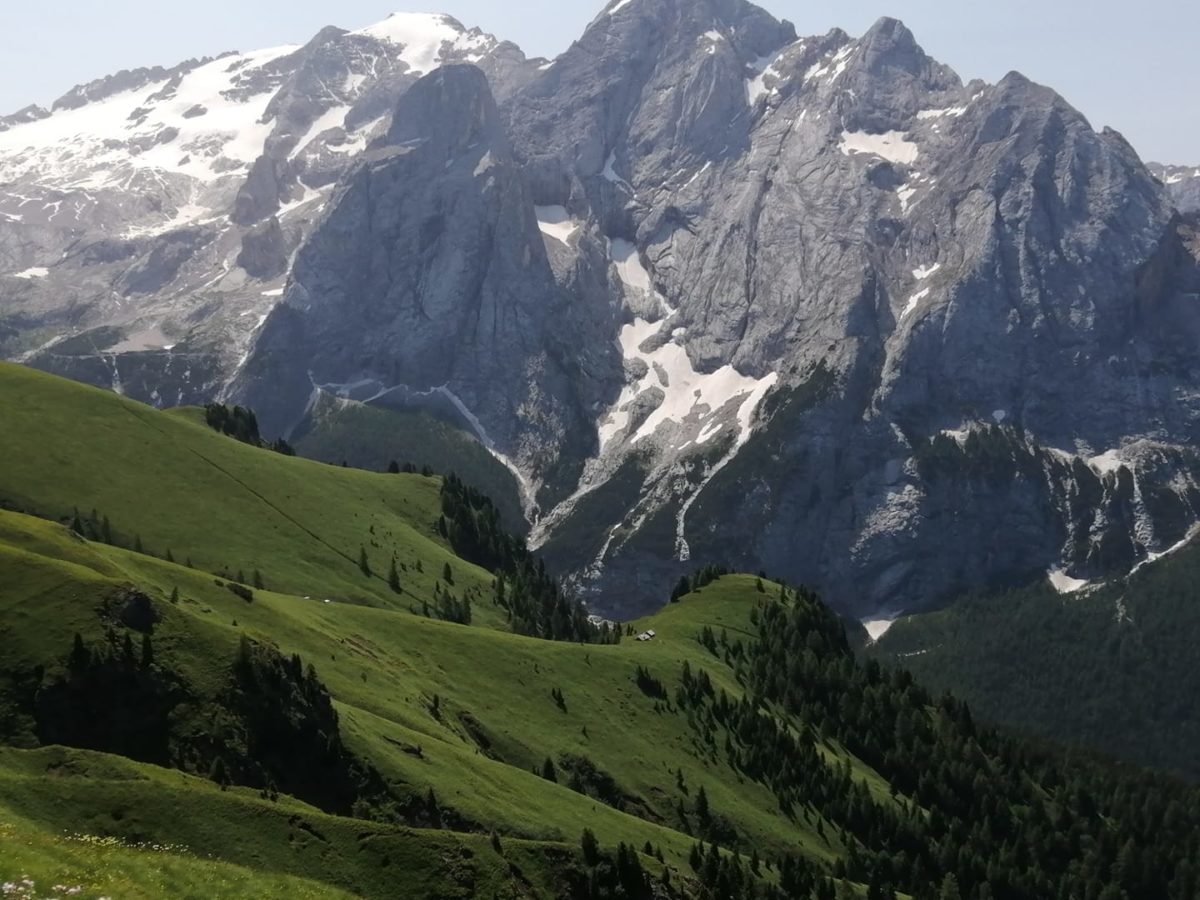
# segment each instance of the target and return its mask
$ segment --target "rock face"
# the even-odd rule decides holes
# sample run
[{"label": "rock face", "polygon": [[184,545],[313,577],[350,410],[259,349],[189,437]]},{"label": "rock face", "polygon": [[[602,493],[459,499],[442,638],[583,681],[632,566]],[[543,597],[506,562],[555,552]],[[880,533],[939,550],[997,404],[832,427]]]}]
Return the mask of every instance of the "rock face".
[{"label": "rock face", "polygon": [[[116,384],[140,399],[165,404],[201,402],[223,389],[244,356],[259,324],[283,292],[293,253],[331,197],[335,185],[375,137],[387,131],[396,102],[418,78],[445,62],[470,60],[487,72],[500,96],[532,77],[537,68],[514,47],[443,16],[398,15],[358,33],[326,28],[307,44],[190,61],[176,67],[129,70],[73,89],[48,111],[32,107],[0,120],[0,354],[107,386]],[[128,382],[121,372],[144,371],[147,377]]]},{"label": "rock face", "polygon": [[1185,213],[1200,213],[1200,167],[1168,166],[1150,162],[1149,167],[1152,173],[1164,184],[1179,210]]},{"label": "rock face", "polygon": [[[631,372],[632,389],[601,417],[601,446],[577,494],[554,506],[535,531],[548,555],[606,595],[644,596],[679,570],[680,559],[719,559],[819,585],[842,607],[863,611],[933,602],[960,590],[1033,577],[1059,565],[1082,577],[1125,566],[1183,537],[1195,518],[1194,431],[1193,389],[1196,279],[1194,252],[1160,187],[1119,134],[1097,133],[1059,96],[1013,73],[996,85],[966,84],[924,54],[903,24],[884,19],[857,41],[841,33],[799,40],[746,3],[636,0],[610,7],[578,43],[508,105],[515,146],[537,174],[541,190],[605,233],[619,280],[659,295],[661,313],[628,301],[622,342],[631,368],[660,361],[665,341],[684,371],[682,391]],[[557,108],[544,101],[550,95],[568,98],[573,140],[553,140]],[[587,543],[573,524],[600,516],[609,530]],[[1173,485],[1153,511],[1139,499],[1150,482]],[[726,394],[706,391],[706,377],[742,377]],[[939,450],[964,459],[944,470],[926,461]],[[636,247],[637,277],[618,261],[630,243]],[[657,390],[675,415],[656,422]],[[617,63],[627,55],[648,62],[644,69]],[[988,469],[988,452],[1000,453],[1005,464]]]},{"label": "rock face", "polygon": [[[109,169],[145,176],[141,162],[180,142],[198,148],[196,130],[228,101],[259,104],[254,144],[208,144],[206,188],[155,171],[161,187],[121,195],[129,221],[170,221],[166,233],[108,232],[58,262],[55,226],[37,219],[0,233],[0,258],[16,275],[0,279],[0,341],[48,367],[171,402],[218,393],[254,405],[268,430],[287,434],[322,397],[432,409],[484,442],[521,483],[535,545],[606,612],[625,615],[657,606],[674,577],[712,560],[815,585],[844,610],[861,614],[931,605],[960,591],[1053,576],[1060,585],[1126,569],[1185,538],[1200,518],[1197,414],[1200,410],[1200,244],[1182,170],[1148,169],[1118,133],[1094,130],[1063,98],[1013,72],[997,84],[967,83],[926,55],[903,24],[886,18],[857,40],[840,31],[808,38],[743,0],[614,0],[567,52],[549,64],[527,63],[517,50],[444,19],[388,22],[356,34],[327,28],[304,48],[217,61],[230,86],[207,100],[185,89],[210,63],[172,75],[156,91],[178,97],[180,120],[139,113],[148,149],[113,148]],[[114,282],[122,297],[139,296],[133,328],[104,310]],[[55,122],[58,111],[0,132],[0,149]],[[179,348],[147,350],[148,323],[186,336]],[[87,296],[51,313],[44,298],[67,282]],[[3,158],[8,172],[54,157],[41,149]],[[195,211],[220,194],[220,225]],[[182,355],[198,387],[177,389]],[[25,214],[0,197],[0,218]],[[36,349],[54,328],[72,336]]]},{"label": "rock face", "polygon": [[[269,316],[232,393],[258,410],[265,428],[284,433],[297,424],[316,388],[380,401],[438,397],[457,411],[465,428],[477,428],[482,440],[509,448],[519,470],[538,480],[552,467],[561,449],[590,428],[583,382],[572,377],[588,355],[583,333],[574,328],[571,298],[555,283],[524,177],[515,162],[484,74],[475,66],[446,66],[423,78],[402,97],[389,130],[342,181],[323,218],[299,253],[284,300]],[[617,355],[601,346],[596,357]]]}]

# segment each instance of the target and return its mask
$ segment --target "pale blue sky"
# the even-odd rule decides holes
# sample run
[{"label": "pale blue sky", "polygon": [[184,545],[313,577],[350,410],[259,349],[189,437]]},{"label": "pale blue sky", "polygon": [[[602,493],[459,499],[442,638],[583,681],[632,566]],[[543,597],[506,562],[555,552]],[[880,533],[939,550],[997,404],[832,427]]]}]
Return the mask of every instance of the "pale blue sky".
[{"label": "pale blue sky", "polygon": [[[904,19],[929,53],[954,67],[966,79],[981,77],[993,82],[1013,68],[1060,91],[1097,126],[1110,125],[1127,135],[1145,159],[1200,165],[1200,70],[1195,57],[1200,27],[1200,4],[1194,0],[1142,0],[1136,4],[1115,0],[1013,0],[986,4],[940,0],[764,0],[759,4],[794,23],[800,35],[822,33],[835,26],[859,35],[880,15]],[[188,57],[305,41],[326,24],[357,28],[381,19],[394,10],[445,12],[520,44],[529,55],[552,56],[566,48],[602,7],[605,0],[336,0],[51,0],[45,4],[11,0],[6,6],[0,31],[0,115],[34,102],[47,104],[73,85],[123,68],[155,64],[171,65]]]}]

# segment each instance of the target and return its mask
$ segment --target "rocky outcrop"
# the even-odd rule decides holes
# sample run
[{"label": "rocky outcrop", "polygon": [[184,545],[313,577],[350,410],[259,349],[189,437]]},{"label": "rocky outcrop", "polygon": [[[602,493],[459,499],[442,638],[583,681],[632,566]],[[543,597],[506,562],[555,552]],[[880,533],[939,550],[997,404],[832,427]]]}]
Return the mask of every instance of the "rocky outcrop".
[{"label": "rocky outcrop", "polygon": [[277,217],[272,217],[258,227],[247,231],[242,238],[242,250],[237,259],[237,264],[245,270],[251,277],[261,280],[271,280],[285,273],[288,267],[289,243]]},{"label": "rocky outcrop", "polygon": [[342,182],[325,217],[299,253],[283,303],[270,315],[232,391],[234,398],[255,408],[266,430],[285,433],[300,420],[316,388],[401,403],[434,393],[448,399],[462,426],[519,466],[531,482],[547,479],[561,451],[588,430],[588,398],[573,373],[583,365],[601,366],[613,354],[574,331],[570,297],[555,285],[525,180],[512,155],[484,75],[474,66],[446,66],[420,80],[400,101],[391,128]]},{"label": "rocky outcrop", "polygon": [[1166,187],[1176,206],[1182,213],[1200,214],[1200,167],[1170,166],[1150,162],[1149,167],[1151,171]]}]

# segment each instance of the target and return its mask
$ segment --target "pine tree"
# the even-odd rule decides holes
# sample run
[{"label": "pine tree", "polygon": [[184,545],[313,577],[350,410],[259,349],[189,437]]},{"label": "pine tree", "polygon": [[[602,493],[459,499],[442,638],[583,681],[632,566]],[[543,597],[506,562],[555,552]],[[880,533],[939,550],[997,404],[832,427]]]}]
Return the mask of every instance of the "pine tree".
[{"label": "pine tree", "polygon": [[264,589],[265,585],[261,572],[256,568],[253,573],[253,586],[257,589]]},{"label": "pine tree", "polygon": [[80,633],[76,632],[74,636],[72,651],[67,664],[72,671],[82,671],[88,667],[90,660],[90,654],[86,646]]},{"label": "pine tree", "polygon": [[74,533],[80,536],[84,535],[83,525],[77,507],[74,510],[71,528]]},{"label": "pine tree", "polygon": [[595,866],[599,860],[599,845],[595,835],[589,828],[584,828],[581,837],[581,846],[585,862],[590,866]]},{"label": "pine tree", "polygon": [[135,552],[140,554],[144,552],[143,547],[142,541],[139,534],[135,534],[134,551]]},{"label": "pine tree", "polygon": [[441,828],[441,817],[440,808],[432,785],[428,791],[426,798],[426,805],[428,814],[432,825],[436,828]]},{"label": "pine tree", "polygon": [[557,773],[553,762],[550,757],[546,757],[542,765],[541,776],[546,780],[553,782],[557,782]]},{"label": "pine tree", "polygon": [[954,874],[947,874],[942,882],[938,898],[938,900],[962,900],[959,885],[957,879]]},{"label": "pine tree", "polygon": [[219,756],[214,759],[210,768],[209,779],[220,785],[223,789],[228,786],[230,780],[227,767],[223,758]]},{"label": "pine tree", "polygon": [[678,602],[682,597],[691,592],[691,586],[687,576],[681,576],[679,581],[671,594],[670,599],[672,603]]},{"label": "pine tree", "polygon": [[400,474],[400,467],[397,461],[393,460],[389,464],[387,470],[389,474]]},{"label": "pine tree", "polygon": [[393,557],[391,563],[388,578],[388,583],[390,588],[393,592],[398,594],[402,592],[402,589],[395,557]]},{"label": "pine tree", "polygon": [[174,586],[171,593],[170,598],[170,602],[174,604],[178,603],[180,598],[179,594],[179,590],[177,586]]},{"label": "pine tree", "polygon": [[443,580],[449,585],[454,584],[453,573],[449,562],[445,562],[443,569]]},{"label": "pine tree", "polygon": [[698,790],[695,800],[695,812],[702,825],[708,823],[710,816],[710,811],[709,804],[706,792],[702,784]]},{"label": "pine tree", "polygon": [[364,575],[370,577],[371,575],[371,570],[365,547],[360,545],[359,567]]},{"label": "pine tree", "polygon": [[175,561],[172,552],[169,547],[166,552],[165,558],[167,562],[174,563]]},{"label": "pine tree", "polygon": [[105,515],[102,520],[101,533],[102,540],[105,544],[112,545],[113,543],[112,531],[109,519],[107,515]]}]

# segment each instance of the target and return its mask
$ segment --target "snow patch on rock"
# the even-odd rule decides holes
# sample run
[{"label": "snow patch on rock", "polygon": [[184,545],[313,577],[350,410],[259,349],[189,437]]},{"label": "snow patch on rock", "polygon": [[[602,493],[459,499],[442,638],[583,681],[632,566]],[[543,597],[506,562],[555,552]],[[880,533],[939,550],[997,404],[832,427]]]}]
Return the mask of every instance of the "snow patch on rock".
[{"label": "snow patch on rock", "polygon": [[28,280],[35,279],[39,279],[47,277],[49,273],[49,269],[44,267],[32,267],[20,272],[12,273],[12,277]]},{"label": "snow patch on rock", "polygon": [[580,230],[581,224],[571,218],[567,210],[560,204],[550,206],[535,206],[535,212],[539,229],[543,234],[567,245],[576,232]]},{"label": "snow patch on rock", "polygon": [[415,74],[425,74],[437,68],[447,56],[445,49],[465,52],[469,61],[472,55],[480,56],[492,43],[488,37],[478,32],[468,32],[451,17],[439,14],[395,13],[383,21],[356,32],[402,47],[400,58],[407,63]]},{"label": "snow patch on rock", "polygon": [[921,300],[931,293],[932,288],[924,288],[911,296],[908,300],[900,316],[900,320],[904,319],[912,313],[917,307]]},{"label": "snow patch on rock", "polygon": [[1090,583],[1086,580],[1074,578],[1066,574],[1058,566],[1047,571],[1047,577],[1050,583],[1059,594],[1068,594],[1078,592]]},{"label": "snow patch on rock", "polygon": [[893,131],[877,134],[843,131],[839,148],[844,155],[864,154],[877,156],[894,163],[904,165],[910,165],[915,162],[919,154],[918,144],[908,140],[904,132]]}]

